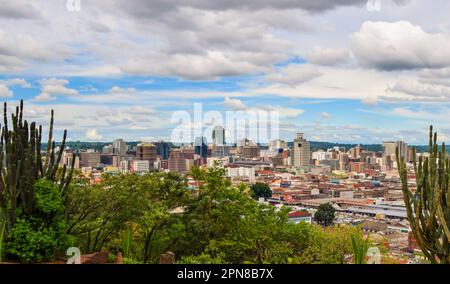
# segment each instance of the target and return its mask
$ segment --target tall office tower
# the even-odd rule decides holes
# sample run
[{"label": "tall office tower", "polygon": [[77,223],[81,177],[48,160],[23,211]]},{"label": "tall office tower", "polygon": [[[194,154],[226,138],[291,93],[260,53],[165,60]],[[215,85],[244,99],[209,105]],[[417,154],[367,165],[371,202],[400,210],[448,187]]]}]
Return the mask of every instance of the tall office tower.
[{"label": "tall office tower", "polygon": [[203,158],[206,158],[208,153],[208,150],[207,141],[205,137],[198,137],[195,139],[194,150],[195,148],[195,153]]},{"label": "tall office tower", "polygon": [[144,160],[149,161],[151,169],[152,167],[153,169],[153,165],[156,160],[157,156],[157,149],[155,145],[150,143],[142,143],[137,145],[136,152],[136,159],[139,160]]},{"label": "tall office tower", "polygon": [[339,155],[339,169],[342,170],[346,170],[349,163],[349,158],[348,154],[344,153],[345,152],[340,152]]},{"label": "tall office tower", "polygon": [[67,168],[71,168],[72,166],[72,162],[75,156],[74,170],[75,169],[79,169],[80,167],[80,157],[70,150],[65,150],[67,151],[64,151],[60,162],[60,166],[64,166],[64,164]]},{"label": "tall office tower", "polygon": [[85,152],[81,152],[80,155],[80,166],[83,167],[92,167],[90,168],[97,167],[101,163],[100,159],[100,155],[101,156],[99,152],[89,151]]},{"label": "tall office tower", "polygon": [[407,163],[408,161],[408,144],[403,141],[397,141],[396,144],[396,146],[399,150],[400,157],[403,157]]},{"label": "tall office tower", "polygon": [[224,145],[226,144],[225,139],[225,129],[221,126],[216,126],[213,131],[212,134],[213,145]]},{"label": "tall office tower", "polygon": [[382,163],[387,169],[391,169],[395,160],[395,156],[396,152],[397,142],[393,141],[384,141],[382,147]]},{"label": "tall office tower", "polygon": [[128,147],[126,143],[123,139],[117,139],[113,141],[113,144],[114,154],[121,156],[126,154],[128,150]]},{"label": "tall office tower", "polygon": [[183,154],[182,150],[178,149],[175,149],[171,151],[168,162],[168,167],[171,172],[186,173],[187,171],[187,167],[185,155]]},{"label": "tall office tower", "polygon": [[360,158],[361,150],[361,145],[357,145],[356,147],[355,145],[355,157],[353,158]]},{"label": "tall office tower", "polygon": [[167,160],[169,157],[169,144],[165,142],[161,141],[155,144],[157,148],[157,154],[159,157],[160,155],[163,160]]},{"label": "tall office tower", "polygon": [[303,167],[310,166],[311,155],[310,146],[310,142],[304,139],[304,134],[302,133],[297,133],[296,139],[294,139],[293,164],[294,167]]}]

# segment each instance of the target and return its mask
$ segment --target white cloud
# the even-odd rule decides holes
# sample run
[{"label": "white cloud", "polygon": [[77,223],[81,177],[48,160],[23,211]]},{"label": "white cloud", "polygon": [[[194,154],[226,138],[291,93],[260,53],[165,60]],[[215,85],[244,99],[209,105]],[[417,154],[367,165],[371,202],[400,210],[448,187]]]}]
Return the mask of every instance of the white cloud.
[{"label": "white cloud", "polygon": [[234,110],[244,110],[246,107],[244,103],[239,99],[234,99],[227,97],[225,97],[224,102],[224,106],[227,108]]},{"label": "white cloud", "polygon": [[316,78],[321,76],[322,74],[317,68],[310,65],[302,64],[291,64],[275,73],[270,74],[266,76],[266,80],[273,82],[292,86],[293,85],[298,85],[312,80]]},{"label": "white cloud", "polygon": [[0,7],[0,18],[19,19],[28,19],[37,18],[40,16],[40,12],[32,5],[27,1],[6,0],[2,0]]},{"label": "white cloud", "polygon": [[5,98],[12,97],[13,95],[12,91],[8,89],[8,87],[4,85],[0,85],[0,97]]},{"label": "white cloud", "polygon": [[13,79],[0,80],[0,83],[5,85],[8,86],[19,86],[23,88],[31,88],[31,84],[24,79],[22,78],[11,78]]},{"label": "white cloud", "polygon": [[306,54],[305,58],[311,63],[319,65],[335,65],[347,62],[349,59],[349,54],[348,50],[342,49],[335,49],[329,48],[315,47],[312,51]]},{"label": "white cloud", "polygon": [[321,114],[320,112],[320,117],[323,119],[328,119],[332,117],[332,115],[330,113],[326,112],[322,112]]},{"label": "white cloud", "polygon": [[438,52],[442,50],[450,50],[450,36],[439,33],[426,33],[420,26],[416,26],[407,21],[391,22],[369,22],[362,23],[360,31],[351,35],[351,47],[354,54],[360,63],[366,66],[384,70],[397,70],[427,68],[438,68],[445,67],[450,65],[450,54],[446,52]]},{"label": "white cloud", "polygon": [[136,91],[136,89],[134,88],[123,88],[116,86],[115,86],[111,88],[110,93],[115,94],[124,94],[135,93]]},{"label": "white cloud", "polygon": [[96,129],[88,129],[86,132],[86,138],[90,141],[95,140],[93,141],[98,141],[103,138],[102,137],[101,134],[100,136]]},{"label": "white cloud", "polygon": [[41,101],[47,101],[55,99],[57,95],[72,96],[76,96],[79,94],[77,90],[66,87],[67,84],[69,84],[69,81],[64,79],[50,78],[48,79],[43,79],[39,81],[41,87],[41,91],[40,95],[35,98],[36,100]]},{"label": "white cloud", "polygon": [[400,80],[395,84],[388,87],[387,91],[393,93],[399,93],[400,97],[408,100],[431,102],[432,101],[449,101],[450,97],[450,87],[442,85],[436,84],[432,84],[423,82],[419,82],[415,80],[410,79],[408,80]]}]

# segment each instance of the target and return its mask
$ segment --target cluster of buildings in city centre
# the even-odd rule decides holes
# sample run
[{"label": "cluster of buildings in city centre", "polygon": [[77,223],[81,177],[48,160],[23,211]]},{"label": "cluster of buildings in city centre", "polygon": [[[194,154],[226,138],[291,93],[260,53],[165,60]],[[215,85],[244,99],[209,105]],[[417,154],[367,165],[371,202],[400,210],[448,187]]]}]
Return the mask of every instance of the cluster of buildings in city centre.
[{"label": "cluster of buildings in city centre", "polygon": [[[338,146],[326,149],[312,151],[311,144],[305,137],[303,133],[299,133],[289,142],[278,139],[262,145],[248,139],[243,139],[232,145],[226,143],[225,130],[221,127],[215,127],[211,139],[213,143],[208,143],[206,137],[199,137],[192,143],[175,146],[166,142],[140,143],[130,148],[123,139],[116,140],[110,145],[103,147],[102,151],[86,150],[76,155],[68,148],[60,162],[70,166],[74,155],[76,159],[75,166],[94,182],[100,181],[102,172],[143,174],[155,170],[180,173],[187,176],[191,188],[195,189],[196,183],[190,178],[188,173],[193,166],[206,167],[223,167],[227,177],[234,184],[245,183],[249,185],[259,182],[268,184],[273,194],[271,198],[260,201],[277,206],[290,206],[292,210],[289,217],[293,222],[302,221],[313,222],[313,215],[321,203],[332,203],[337,213],[336,223],[359,224],[367,234],[376,235],[391,248],[391,252],[398,256],[412,259],[417,250],[408,225],[399,178],[397,173],[396,148],[407,163],[413,160],[413,152],[404,141],[387,141],[382,143],[382,152],[370,151],[358,145],[348,149]],[[414,176],[411,170],[411,185],[414,186]]]}]

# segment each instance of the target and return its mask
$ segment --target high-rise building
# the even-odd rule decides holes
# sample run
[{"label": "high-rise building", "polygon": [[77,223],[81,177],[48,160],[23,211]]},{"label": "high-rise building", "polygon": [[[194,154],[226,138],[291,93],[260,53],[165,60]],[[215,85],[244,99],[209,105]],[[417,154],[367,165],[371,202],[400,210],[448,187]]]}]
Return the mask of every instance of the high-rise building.
[{"label": "high-rise building", "polygon": [[294,139],[293,157],[293,161],[292,165],[295,167],[306,167],[310,166],[311,159],[310,142],[304,139],[304,134],[302,133],[297,133],[296,139]]},{"label": "high-rise building", "polygon": [[100,154],[99,152],[89,151],[85,152],[81,152],[80,155],[80,166],[83,167],[92,167],[90,168],[97,167],[101,163]]},{"label": "high-rise building", "polygon": [[155,145],[150,143],[142,143],[137,145],[136,152],[136,159],[139,160],[144,160],[149,161],[150,165],[151,169],[152,168],[155,161],[156,161],[157,155],[157,149]]},{"label": "high-rise building", "polygon": [[183,174],[187,172],[186,161],[185,155],[183,154],[182,150],[178,149],[175,149],[171,151],[168,163],[168,167],[171,172],[176,172],[181,173]]},{"label": "high-rise building", "polygon": [[113,141],[113,153],[117,155],[121,156],[126,154],[128,150],[128,146],[124,140],[122,139],[117,139]]},{"label": "high-rise building", "polygon": [[405,161],[408,161],[408,144],[403,141],[397,141],[396,144],[397,144],[396,146],[399,150],[399,155],[405,159]]},{"label": "high-rise building", "polygon": [[195,147],[195,154],[199,155],[202,158],[206,158],[208,153],[208,150],[207,141],[205,137],[197,137],[195,140],[194,149]]},{"label": "high-rise building", "polygon": [[225,139],[225,129],[221,126],[216,126],[213,131],[212,134],[213,145],[224,145],[226,144]]},{"label": "high-rise building", "polygon": [[169,144],[165,142],[161,141],[156,143],[155,144],[157,148],[157,155],[161,157],[163,160],[167,160],[169,157]]},{"label": "high-rise building", "polygon": [[75,156],[74,169],[79,169],[80,167],[80,157],[70,150],[67,151],[64,151],[62,157],[61,156],[60,166],[64,166],[64,164],[67,168],[71,168],[72,166],[72,162]]},{"label": "high-rise building", "polygon": [[385,141],[384,143],[383,141],[382,152],[383,164],[387,169],[391,169],[394,167],[396,159],[396,150],[398,147],[400,157],[404,157],[406,162],[408,159],[408,145],[403,141]]}]

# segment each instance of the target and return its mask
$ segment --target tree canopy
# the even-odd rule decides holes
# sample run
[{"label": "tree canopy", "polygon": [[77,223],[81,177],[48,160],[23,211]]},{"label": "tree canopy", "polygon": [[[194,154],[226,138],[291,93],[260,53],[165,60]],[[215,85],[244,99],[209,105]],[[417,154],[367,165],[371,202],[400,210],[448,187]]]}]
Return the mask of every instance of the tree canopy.
[{"label": "tree canopy", "polygon": [[323,226],[329,226],[333,224],[335,217],[335,210],[331,204],[327,203],[328,204],[321,204],[318,209],[314,216],[315,221],[319,224]]},{"label": "tree canopy", "polygon": [[252,196],[257,199],[262,197],[265,198],[269,198],[272,196],[272,192],[270,188],[267,184],[258,182],[258,183],[253,184],[251,187],[252,192]]}]

